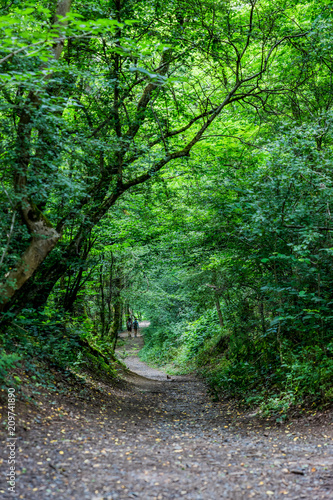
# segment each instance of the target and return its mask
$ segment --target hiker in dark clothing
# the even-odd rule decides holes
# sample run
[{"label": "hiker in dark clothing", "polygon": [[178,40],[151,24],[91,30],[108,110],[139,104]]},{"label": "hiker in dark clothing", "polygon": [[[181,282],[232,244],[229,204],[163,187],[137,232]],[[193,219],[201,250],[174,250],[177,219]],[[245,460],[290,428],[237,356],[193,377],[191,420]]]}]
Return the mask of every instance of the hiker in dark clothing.
[{"label": "hiker in dark clothing", "polygon": [[127,325],[128,337],[131,337],[132,327],[132,320],[130,316],[127,320],[126,325]]},{"label": "hiker in dark clothing", "polygon": [[134,336],[137,337],[138,330],[139,326],[139,323],[136,317],[135,316],[133,324],[134,332]]}]

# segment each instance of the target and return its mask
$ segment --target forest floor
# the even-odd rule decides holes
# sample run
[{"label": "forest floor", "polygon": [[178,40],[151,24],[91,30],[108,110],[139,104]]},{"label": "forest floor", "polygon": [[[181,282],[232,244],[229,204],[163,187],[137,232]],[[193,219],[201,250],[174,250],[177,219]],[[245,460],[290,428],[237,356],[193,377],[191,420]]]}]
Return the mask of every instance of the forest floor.
[{"label": "forest floor", "polygon": [[[2,499],[12,498],[31,500],[57,499],[62,500],[173,499],[209,500],[230,499],[306,499],[311,500],[333,498],[333,427],[331,414],[319,414],[278,425],[268,421],[260,421],[249,413],[240,411],[232,401],[211,402],[205,383],[191,375],[167,378],[166,374],[141,362],[136,354],[143,344],[142,337],[125,339],[125,344],[118,349],[118,356],[123,359],[131,372],[125,374],[126,382],[115,384],[110,381],[101,381],[91,376],[81,388],[69,386],[69,382],[61,381],[63,389],[51,395],[46,391],[34,396],[34,402],[17,400],[17,439],[16,443],[17,477],[15,494],[8,493],[5,475],[8,471],[7,455],[3,454],[0,493]],[[6,446],[5,435],[2,450]]]}]

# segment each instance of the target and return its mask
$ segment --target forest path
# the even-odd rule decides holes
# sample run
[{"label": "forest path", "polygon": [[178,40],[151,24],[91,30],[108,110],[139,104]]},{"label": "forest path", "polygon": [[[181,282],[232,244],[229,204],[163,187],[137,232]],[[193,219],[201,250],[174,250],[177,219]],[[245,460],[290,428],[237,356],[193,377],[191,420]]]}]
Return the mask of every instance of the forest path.
[{"label": "forest path", "polygon": [[[254,427],[248,417],[237,422],[235,413],[226,405],[212,402],[203,383],[192,376],[173,376],[168,380],[164,372],[151,367],[139,360],[137,354],[144,344],[142,336],[130,338],[125,332],[121,335],[126,345],[118,349],[118,354],[127,353],[124,362],[132,372],[128,377],[137,387],[141,387],[153,394],[156,402],[154,420],[155,444],[150,443],[142,460],[144,479],[147,484],[141,492],[137,487],[138,498],[171,499],[185,498],[217,500],[221,498],[233,499],[262,498],[306,499],[333,498],[333,455],[327,445],[328,439],[322,435],[316,436],[303,425],[299,433],[287,427],[279,428],[262,424]],[[111,498],[131,498],[119,495]]]},{"label": "forest path", "polygon": [[138,337],[134,337],[133,331],[130,339],[127,332],[123,332],[119,335],[120,339],[126,344],[117,348],[116,352],[119,358],[123,360],[126,365],[132,372],[144,377],[154,380],[165,381],[167,375],[162,371],[149,366],[138,359],[138,353],[144,344],[144,340],[141,334],[144,330],[142,329],[150,323],[141,321],[139,330]]},{"label": "forest path", "polygon": [[[277,499],[312,500],[333,498],[333,460],[331,436],[324,434],[322,429],[294,425],[274,426],[269,422],[255,424],[249,415],[237,414],[232,402],[212,402],[203,382],[192,376],[173,377],[170,381],[162,371],[151,368],[139,361],[136,354],[142,344],[142,338],[131,339],[118,349],[119,356],[126,351],[129,355],[124,360],[135,373],[127,373],[127,384],[116,388],[104,382],[83,389],[81,400],[77,395],[53,395],[50,404],[54,404],[54,415],[39,414],[37,423],[28,432],[18,428],[17,463],[19,473],[15,499],[40,500],[54,499],[61,500],[118,500],[122,499],[161,500]],[[14,498],[5,492],[3,498]]]}]

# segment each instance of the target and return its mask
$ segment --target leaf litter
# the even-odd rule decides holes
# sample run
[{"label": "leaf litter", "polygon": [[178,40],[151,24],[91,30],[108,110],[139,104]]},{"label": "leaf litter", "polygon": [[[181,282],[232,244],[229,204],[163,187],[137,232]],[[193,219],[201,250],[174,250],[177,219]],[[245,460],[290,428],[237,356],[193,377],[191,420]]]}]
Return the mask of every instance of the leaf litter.
[{"label": "leaf litter", "polygon": [[[17,401],[17,469],[16,498],[30,500],[52,499],[77,500],[111,500],[138,498],[145,500],[184,499],[203,500],[268,498],[320,500],[333,497],[333,484],[332,421],[306,423],[302,420],[279,424],[257,420],[237,408],[232,401],[212,402],[205,384],[194,376],[173,376],[170,380],[162,371],[154,369],[139,361],[137,354],[142,338],[131,340],[125,363],[132,371],[122,373],[127,382],[102,381],[87,376],[83,398],[82,387],[69,386],[71,380],[65,379],[69,390],[50,395],[45,391],[36,396],[34,402]],[[0,485],[1,499],[14,498],[8,493],[4,473]],[[1,457],[1,467],[6,474],[6,455]],[[2,432],[3,450],[7,436]]]}]

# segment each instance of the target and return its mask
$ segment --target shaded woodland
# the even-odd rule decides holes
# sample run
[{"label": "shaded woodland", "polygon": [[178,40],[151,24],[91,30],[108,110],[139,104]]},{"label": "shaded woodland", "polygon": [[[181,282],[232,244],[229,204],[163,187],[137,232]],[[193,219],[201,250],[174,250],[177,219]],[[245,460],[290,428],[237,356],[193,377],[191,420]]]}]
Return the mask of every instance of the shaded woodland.
[{"label": "shaded woodland", "polygon": [[19,363],[50,363],[76,372],[91,362],[116,378],[115,351],[118,336],[129,314],[151,321],[140,357],[177,374],[196,371],[207,380],[215,397],[233,397],[279,420],[286,418],[290,408],[312,404],[324,406],[332,403],[333,349],[332,195],[333,191],[332,145],[333,119],[332,5],[329,1],[269,0],[179,0],[172,2],[125,0],[51,3],[41,0],[32,5],[16,0],[3,5],[0,12],[0,116],[1,151],[0,274],[1,343],[0,376],[5,385]]}]

